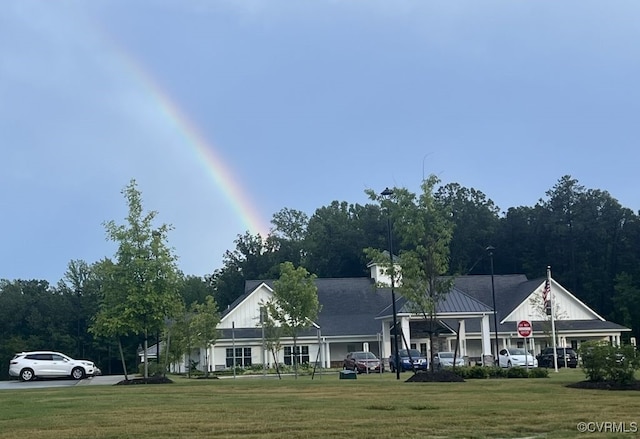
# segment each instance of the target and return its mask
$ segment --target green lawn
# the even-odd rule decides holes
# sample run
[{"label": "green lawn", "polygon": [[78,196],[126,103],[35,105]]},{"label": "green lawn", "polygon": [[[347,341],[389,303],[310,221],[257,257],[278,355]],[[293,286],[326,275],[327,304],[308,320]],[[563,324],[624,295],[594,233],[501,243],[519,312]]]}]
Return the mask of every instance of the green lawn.
[{"label": "green lawn", "polygon": [[562,370],[547,379],[468,380],[463,383],[404,383],[410,374],[405,372],[397,382],[394,374],[360,376],[355,380],[339,380],[337,373],[314,378],[248,378],[209,380],[191,380],[173,376],[175,383],[168,385],[101,386],[0,391],[0,438],[235,438],[322,438],[329,437],[352,438],[509,438],[640,437],[640,433],[579,433],[576,426],[580,422],[624,422],[627,429],[632,428],[632,422],[640,423],[640,392],[619,392],[570,389],[565,384],[585,379],[580,370]]}]

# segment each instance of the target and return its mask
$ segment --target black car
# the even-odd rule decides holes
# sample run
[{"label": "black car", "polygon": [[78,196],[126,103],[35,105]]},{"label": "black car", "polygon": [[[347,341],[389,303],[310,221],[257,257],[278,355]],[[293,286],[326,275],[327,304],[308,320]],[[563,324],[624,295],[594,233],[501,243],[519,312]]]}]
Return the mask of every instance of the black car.
[{"label": "black car", "polygon": [[[578,358],[574,349],[568,347],[564,348],[558,347],[556,348],[557,364],[559,368],[563,367],[576,368],[578,364]],[[547,347],[536,357],[538,361],[538,366],[541,367],[550,368],[554,367],[554,347]]]}]

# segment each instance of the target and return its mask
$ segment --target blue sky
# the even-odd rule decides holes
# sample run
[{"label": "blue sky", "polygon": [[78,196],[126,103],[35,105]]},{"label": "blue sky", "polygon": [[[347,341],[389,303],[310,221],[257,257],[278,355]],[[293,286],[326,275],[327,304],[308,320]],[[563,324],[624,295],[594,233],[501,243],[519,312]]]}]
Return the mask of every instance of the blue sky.
[{"label": "blue sky", "polygon": [[437,174],[443,181],[481,190],[504,211],[510,207],[535,204],[566,173],[586,187],[609,191],[624,207],[640,210],[638,141],[640,137],[640,3],[633,1],[581,1],[273,0],[4,0],[0,24],[0,278],[44,279],[57,283],[71,258],[92,262],[114,254],[114,244],[106,241],[102,222],[113,219],[122,224],[127,209],[120,190],[135,177],[148,209],[159,211],[158,220],[175,226],[169,237],[185,274],[204,275],[221,266],[223,251],[234,248],[233,239],[248,228],[246,219],[196,151],[184,128],[164,112],[160,96],[180,111],[228,172],[263,224],[284,206],[309,213],[335,200],[366,203],[365,189],[397,185],[416,190],[424,174]]}]

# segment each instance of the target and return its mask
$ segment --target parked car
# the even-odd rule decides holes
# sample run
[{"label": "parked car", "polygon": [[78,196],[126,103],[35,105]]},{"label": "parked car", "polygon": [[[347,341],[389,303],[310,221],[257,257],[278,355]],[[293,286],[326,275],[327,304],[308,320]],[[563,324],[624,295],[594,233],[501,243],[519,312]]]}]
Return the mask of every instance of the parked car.
[{"label": "parked car", "polygon": [[18,378],[24,381],[29,381],[38,378],[70,377],[76,380],[95,375],[99,370],[92,361],[86,360],[75,360],[59,352],[47,351],[37,351],[35,352],[24,352],[16,354],[10,362],[9,371],[10,377]]},{"label": "parked car", "polygon": [[538,367],[538,361],[533,354],[527,351],[523,348],[506,348],[499,351],[499,366],[508,368],[513,367]]},{"label": "parked car", "polygon": [[[434,355],[434,368],[438,370],[444,367],[452,367],[454,363],[453,364],[454,358],[454,352],[439,352]],[[455,366],[465,366],[464,359],[458,355],[455,360]]]},{"label": "parked car", "polygon": [[[402,349],[398,351],[399,357],[400,371],[413,370],[428,370],[428,363],[427,358],[423,355],[418,350],[414,349],[406,350],[408,349]],[[389,358],[389,364],[391,372],[395,372],[396,368],[395,359],[395,355],[391,355]]]},{"label": "parked car", "polygon": [[[578,357],[576,353],[572,348],[566,347],[561,348],[557,347],[556,351],[558,368],[563,367],[576,368],[578,364]],[[537,357],[539,367],[551,368],[554,367],[554,351],[553,347],[546,347]]]},{"label": "parked car", "polygon": [[384,372],[384,367],[379,359],[372,352],[359,351],[348,353],[344,360],[343,365],[344,369],[352,370],[358,373],[377,372]]}]

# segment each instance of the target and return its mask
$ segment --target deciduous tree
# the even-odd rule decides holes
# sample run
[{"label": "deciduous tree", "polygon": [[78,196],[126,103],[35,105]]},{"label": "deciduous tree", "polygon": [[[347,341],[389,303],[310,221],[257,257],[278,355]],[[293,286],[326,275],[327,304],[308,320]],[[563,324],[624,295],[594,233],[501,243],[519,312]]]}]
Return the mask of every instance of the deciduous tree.
[{"label": "deciduous tree", "polygon": [[[126,224],[118,225],[113,220],[104,223],[108,239],[117,243],[118,247],[113,261],[105,260],[100,267],[102,278],[102,299],[99,310],[92,327],[93,332],[99,335],[118,338],[130,334],[144,334],[144,376],[148,378],[148,361],[147,357],[148,336],[163,329],[166,318],[172,316],[179,307],[180,299],[178,292],[180,277],[176,264],[176,257],[171,249],[166,243],[168,233],[171,229],[170,225],[162,224],[158,227],[154,227],[155,211],[144,213],[141,194],[134,179],[122,192],[127,201],[128,209]],[[119,343],[124,368],[124,357]]]},{"label": "deciduous tree", "polygon": [[[449,261],[449,249],[454,227],[450,213],[446,206],[434,197],[434,188],[439,181],[437,177],[432,175],[421,183],[422,193],[418,196],[404,188],[394,188],[391,200],[387,200],[372,191],[368,191],[370,198],[386,203],[393,221],[393,227],[400,238],[403,249],[399,253],[399,262],[402,280],[398,287],[400,294],[405,297],[413,312],[421,315],[428,324],[428,332],[430,343],[430,364],[433,371],[434,359],[434,338],[438,332],[438,325],[436,315],[438,305],[446,296],[452,288],[452,279],[446,277]],[[369,255],[383,264],[387,258],[373,250],[368,250]]]},{"label": "deciduous tree", "polygon": [[213,296],[207,296],[203,303],[195,302],[191,307],[191,315],[189,321],[190,332],[193,336],[196,343],[201,348],[205,348],[205,376],[209,375],[209,349],[218,337],[218,331],[217,326],[220,321],[220,314],[217,305]]},{"label": "deciduous tree", "polygon": [[290,262],[285,262],[280,265],[280,278],[274,282],[273,298],[266,303],[269,315],[282,327],[284,333],[293,338],[294,370],[297,378],[298,355],[297,344],[298,335],[301,331],[311,326],[317,317],[321,307],[318,300],[317,287],[315,283],[316,276],[307,272],[302,266],[297,268]]}]

